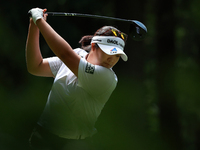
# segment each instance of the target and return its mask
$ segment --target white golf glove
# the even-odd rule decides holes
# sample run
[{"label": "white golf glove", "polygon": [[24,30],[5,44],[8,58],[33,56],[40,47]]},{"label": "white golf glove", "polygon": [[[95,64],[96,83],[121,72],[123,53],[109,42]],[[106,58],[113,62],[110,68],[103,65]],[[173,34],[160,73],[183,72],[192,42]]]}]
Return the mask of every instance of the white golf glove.
[{"label": "white golf glove", "polygon": [[36,24],[36,21],[39,19],[43,18],[43,9],[38,8],[34,8],[28,11],[30,12],[27,13],[30,13],[34,23]]}]

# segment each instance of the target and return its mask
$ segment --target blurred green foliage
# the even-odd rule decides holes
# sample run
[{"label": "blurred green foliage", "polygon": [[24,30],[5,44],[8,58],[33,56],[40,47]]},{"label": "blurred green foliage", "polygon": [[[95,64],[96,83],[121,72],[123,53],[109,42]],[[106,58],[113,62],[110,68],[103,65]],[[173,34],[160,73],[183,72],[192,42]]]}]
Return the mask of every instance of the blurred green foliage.
[{"label": "blurred green foliage", "polygon": [[[45,0],[25,1],[13,0],[8,1],[2,1],[0,7],[0,118],[0,149],[5,150],[28,149],[28,139],[36,122],[44,107],[53,79],[47,78],[36,77],[29,74],[26,69],[25,54],[25,47],[29,21],[27,14],[28,10],[34,7],[46,8],[50,11],[71,12],[76,12],[103,15],[138,20],[144,23],[148,29],[148,34],[145,40],[141,42],[135,42],[129,37],[125,50],[129,57],[128,62],[120,61],[114,68],[119,80],[118,86],[103,110],[96,124],[99,133],[94,136],[95,149],[100,150],[127,150],[131,149],[136,150],[196,150],[200,149],[200,96],[199,92],[200,86],[200,44],[199,40],[200,30],[200,14],[199,10],[200,4],[198,0],[192,0],[188,1],[180,0],[161,1],[157,0],[117,1],[93,0],[72,0],[74,1],[62,0],[53,1]],[[129,24],[107,20],[83,18],[57,17],[49,17],[48,21],[53,28],[71,44],[73,48],[79,47],[78,41],[83,35],[92,34],[99,28],[104,25],[110,25],[117,26],[121,30],[128,33],[129,28]],[[53,55],[41,36],[41,47],[43,56],[48,57]],[[162,9],[163,5],[168,8]]]}]

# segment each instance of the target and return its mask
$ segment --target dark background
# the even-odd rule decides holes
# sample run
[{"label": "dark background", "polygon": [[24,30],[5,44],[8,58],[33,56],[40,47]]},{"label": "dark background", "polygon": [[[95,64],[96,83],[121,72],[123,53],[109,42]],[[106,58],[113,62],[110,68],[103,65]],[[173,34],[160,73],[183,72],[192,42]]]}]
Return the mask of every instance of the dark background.
[{"label": "dark background", "polygon": [[[27,14],[28,10],[34,7],[46,8],[50,11],[67,12],[75,12],[109,16],[141,21],[148,27],[148,34],[145,40],[140,42],[133,41],[129,36],[125,50],[129,58],[128,62],[121,61],[113,68],[119,79],[118,85],[110,99],[104,108],[96,124],[99,133],[94,137],[95,149],[100,150],[181,150],[200,150],[200,96],[199,92],[200,86],[200,43],[199,39],[200,31],[200,4],[198,0],[170,0],[166,1],[156,0],[109,0],[75,0],[71,1],[67,0],[39,0],[29,1],[11,0],[7,1],[3,0],[0,5],[0,150],[28,150],[28,139],[36,122],[42,111],[46,102],[47,97],[52,85],[53,79],[33,76],[28,73],[26,69],[25,54],[25,47],[29,21]],[[93,34],[96,30],[104,25],[110,25],[118,27],[122,31],[128,33],[129,29],[129,23],[98,19],[71,17],[49,17],[47,21],[58,33],[70,43],[73,48],[79,47],[78,41],[83,35]],[[54,56],[41,35],[41,46],[43,57]]]}]

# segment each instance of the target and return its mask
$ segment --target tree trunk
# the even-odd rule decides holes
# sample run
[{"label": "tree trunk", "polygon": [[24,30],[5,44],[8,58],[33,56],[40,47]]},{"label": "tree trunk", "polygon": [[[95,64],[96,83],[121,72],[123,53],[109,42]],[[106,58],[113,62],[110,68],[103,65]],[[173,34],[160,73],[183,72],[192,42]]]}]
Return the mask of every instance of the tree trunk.
[{"label": "tree trunk", "polygon": [[[121,68],[125,66],[126,69],[123,70],[123,74],[125,74],[128,76],[132,76],[132,78],[140,80],[143,80],[144,78],[144,67],[145,63],[144,46],[144,41],[134,41],[129,35],[125,48],[125,52],[128,56],[128,61],[126,62],[120,63],[118,64],[122,66],[118,67]],[[146,0],[140,0],[134,1],[126,0],[122,2],[121,0],[118,0],[114,2],[116,7],[118,11],[115,12],[115,16],[121,18],[132,20],[136,20],[140,21],[145,24],[144,19],[145,11],[144,13],[145,8],[145,4]],[[127,33],[125,34],[129,34],[130,24],[131,23],[121,22],[117,22],[116,20],[116,25],[121,31]]]},{"label": "tree trunk", "polygon": [[174,87],[174,78],[175,46],[175,24],[176,26],[174,11],[174,0],[164,1],[156,0],[156,10],[157,10],[156,14],[157,18],[156,22],[157,38],[156,36],[157,46],[157,73],[156,78],[158,97],[158,104],[160,112],[159,116],[160,124],[160,133],[164,143],[166,144],[165,147],[166,149],[177,150],[177,149],[181,150],[182,146],[181,131],[179,119],[179,114],[177,106],[176,97]]}]

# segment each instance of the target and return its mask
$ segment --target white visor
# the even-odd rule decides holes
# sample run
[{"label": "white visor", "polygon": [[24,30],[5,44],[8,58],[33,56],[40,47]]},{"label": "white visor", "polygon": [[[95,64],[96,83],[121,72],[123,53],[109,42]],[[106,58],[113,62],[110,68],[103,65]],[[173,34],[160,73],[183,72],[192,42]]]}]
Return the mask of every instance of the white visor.
[{"label": "white visor", "polygon": [[128,59],[127,55],[124,52],[125,43],[121,38],[112,36],[94,36],[91,41],[91,43],[97,43],[97,44],[101,49],[104,52],[109,55],[112,55],[121,54],[121,58],[125,61],[129,60]]}]

